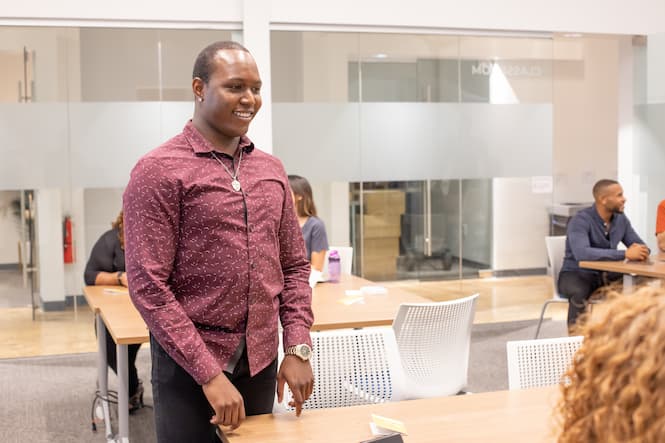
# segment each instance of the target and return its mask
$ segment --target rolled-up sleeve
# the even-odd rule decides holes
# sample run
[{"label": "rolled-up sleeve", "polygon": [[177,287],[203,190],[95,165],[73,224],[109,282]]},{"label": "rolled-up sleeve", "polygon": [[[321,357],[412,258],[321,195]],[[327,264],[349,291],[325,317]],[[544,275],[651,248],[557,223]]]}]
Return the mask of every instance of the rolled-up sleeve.
[{"label": "rolled-up sleeve", "polygon": [[134,168],[123,197],[126,269],[131,297],[134,304],[146,323],[150,331],[166,352],[200,384],[204,384],[221,372],[222,368],[207,347],[193,323],[175,296],[168,282],[172,272],[178,243],[180,202],[182,187],[178,179],[170,176],[157,159],[143,157]]}]

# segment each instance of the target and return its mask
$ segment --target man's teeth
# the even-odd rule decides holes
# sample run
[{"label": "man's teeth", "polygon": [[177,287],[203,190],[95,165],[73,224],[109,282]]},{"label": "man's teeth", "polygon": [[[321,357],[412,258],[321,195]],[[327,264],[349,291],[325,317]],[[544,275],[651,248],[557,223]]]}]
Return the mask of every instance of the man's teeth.
[{"label": "man's teeth", "polygon": [[233,113],[239,117],[244,118],[249,118],[253,115],[252,114],[251,112],[239,112],[237,111]]}]

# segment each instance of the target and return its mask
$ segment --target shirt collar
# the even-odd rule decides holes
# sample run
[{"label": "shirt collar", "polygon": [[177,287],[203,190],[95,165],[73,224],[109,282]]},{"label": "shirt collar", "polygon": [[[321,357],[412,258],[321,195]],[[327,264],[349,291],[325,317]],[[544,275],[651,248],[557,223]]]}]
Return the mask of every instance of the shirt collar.
[{"label": "shirt collar", "polygon": [[[605,223],[605,222],[599,214],[595,203],[592,207],[592,211],[593,217],[596,221],[602,225],[606,224]],[[614,220],[615,216],[614,212],[610,218],[610,223]]]},{"label": "shirt collar", "polygon": [[[185,136],[195,154],[206,154],[214,151],[217,152],[215,148],[197,129],[193,124],[192,120],[189,120],[183,129],[183,133]],[[254,148],[254,144],[246,135],[240,136],[239,147],[244,150],[244,153],[251,153]]]}]

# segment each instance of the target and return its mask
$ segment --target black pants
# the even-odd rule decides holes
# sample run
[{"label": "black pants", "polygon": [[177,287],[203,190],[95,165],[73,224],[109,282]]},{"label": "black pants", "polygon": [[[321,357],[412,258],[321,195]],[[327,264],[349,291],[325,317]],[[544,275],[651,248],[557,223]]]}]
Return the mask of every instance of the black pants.
[{"label": "black pants", "polygon": [[559,274],[558,287],[559,293],[569,299],[569,305],[567,322],[569,327],[574,325],[579,315],[585,311],[590,296],[598,289],[622,278],[622,274],[612,273],[589,272],[577,271],[564,271]]},{"label": "black pants", "polygon": [[[139,380],[136,366],[135,364],[138,352],[140,348],[140,344],[127,345],[128,351],[128,393],[129,397],[135,394],[138,388]],[[107,362],[109,367],[117,374],[117,360],[116,345],[108,330],[106,333],[106,340]],[[95,333],[96,331],[96,322],[95,324]]]},{"label": "black pants", "polygon": [[[215,432],[217,428],[209,422],[214,412],[203,392],[202,387],[168,355],[155,339],[151,336],[150,341],[152,360],[152,383],[157,441],[161,443],[200,442],[218,442]],[[244,351],[232,375],[225,373],[243,397],[246,416],[272,412],[276,389],[277,360],[273,361],[269,366],[254,376],[250,377],[247,355]]]}]

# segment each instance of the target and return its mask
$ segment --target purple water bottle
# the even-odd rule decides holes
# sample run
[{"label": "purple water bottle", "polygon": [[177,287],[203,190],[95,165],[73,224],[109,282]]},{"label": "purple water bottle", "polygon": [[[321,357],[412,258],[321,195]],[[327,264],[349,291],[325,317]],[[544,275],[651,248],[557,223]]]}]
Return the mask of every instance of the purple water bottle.
[{"label": "purple water bottle", "polygon": [[338,250],[332,250],[329,252],[328,263],[328,281],[333,282],[339,282],[341,273],[341,269],[340,256]]}]

